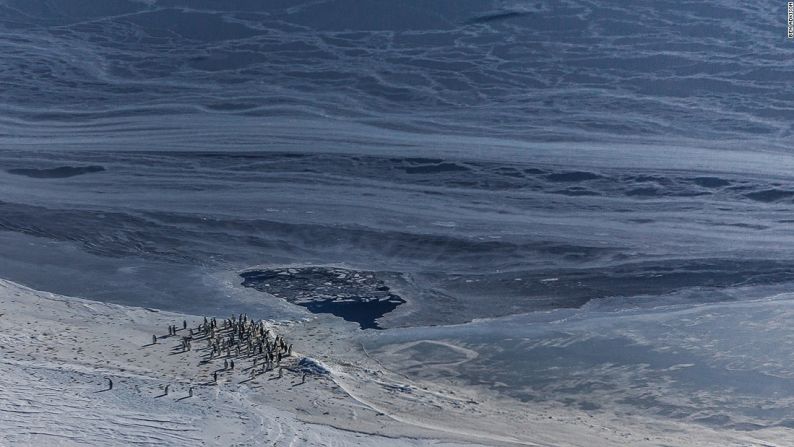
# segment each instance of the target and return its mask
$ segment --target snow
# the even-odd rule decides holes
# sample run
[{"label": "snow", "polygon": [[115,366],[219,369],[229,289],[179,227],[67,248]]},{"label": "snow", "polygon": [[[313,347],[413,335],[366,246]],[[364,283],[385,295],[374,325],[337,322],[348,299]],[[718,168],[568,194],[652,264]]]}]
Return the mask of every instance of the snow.
[{"label": "snow", "polygon": [[[516,389],[501,393],[488,388],[461,385],[457,377],[472,367],[497,359],[454,332],[470,335],[486,322],[405,332],[411,336],[401,343],[398,337],[369,353],[361,344],[362,332],[352,323],[333,324],[323,318],[286,324],[270,322],[269,327],[295,345],[294,356],[286,361],[282,379],[274,372],[251,379],[242,359],[234,372],[221,370],[222,359],[202,363],[199,348],[184,353],[175,350],[179,337],[165,337],[168,324],[197,326],[202,317],[102,303],[43,293],[0,279],[0,445],[117,445],[422,446],[484,445],[491,446],[704,446],[793,445],[794,437],[787,428],[741,412],[732,402],[789,408],[789,394],[771,394],[749,402],[751,390],[732,396],[717,384],[690,395],[674,381],[654,382],[659,367],[665,376],[685,378],[704,367],[703,357],[723,361],[739,371],[750,366],[764,372],[753,383],[780,381],[773,376],[785,377],[790,317],[794,316],[794,302],[788,298],[704,305],[689,309],[637,310],[619,315],[569,319],[562,323],[538,321],[530,325],[516,317],[500,324],[506,338],[528,340],[536,350],[551,345],[566,349],[588,340],[619,348],[610,333],[632,338],[634,347],[648,344],[650,352],[664,353],[666,349],[705,350],[703,355],[677,355],[658,364],[600,363],[574,374],[552,365],[546,371],[558,378],[547,385],[575,390],[580,385],[609,379],[621,385],[606,394],[580,389],[581,397],[601,403],[597,410],[542,401],[522,401],[506,397]],[[715,403],[690,417],[677,419],[640,411],[632,413],[625,401],[651,392],[673,407],[701,400]],[[755,423],[728,427],[718,418],[721,413],[734,421]],[[555,326],[558,339],[542,334],[545,326]],[[540,376],[527,378],[528,388],[539,380]],[[213,371],[220,371],[218,384],[212,382]],[[719,402],[731,403],[731,408],[717,408]],[[162,337],[151,345],[152,333]],[[724,336],[728,326],[734,337]]]},{"label": "snow", "polygon": [[[384,428],[387,437],[371,434],[376,413],[339,392],[332,381],[313,377],[302,384],[285,369],[284,378],[279,380],[274,376],[247,383],[242,375],[224,373],[218,385],[208,383],[211,366],[198,366],[198,353],[173,354],[174,339],[160,339],[156,345],[151,345],[151,335],[165,333],[167,325],[180,323],[185,318],[191,325],[200,322],[200,317],[99,303],[34,291],[7,281],[0,281],[0,374],[3,378],[0,388],[0,445],[36,445],[59,446],[94,445],[224,445],[328,446],[388,445],[401,446],[438,445],[460,445],[455,442],[421,437],[410,427]],[[327,420],[332,421],[331,410],[347,415],[352,405],[362,430],[358,432],[350,427],[340,428],[300,420],[299,412],[310,418],[307,407],[328,415]],[[113,389],[108,391],[108,377],[114,381]],[[194,397],[188,395],[189,387],[194,387]],[[164,395],[164,385],[170,385],[168,394]]]}]

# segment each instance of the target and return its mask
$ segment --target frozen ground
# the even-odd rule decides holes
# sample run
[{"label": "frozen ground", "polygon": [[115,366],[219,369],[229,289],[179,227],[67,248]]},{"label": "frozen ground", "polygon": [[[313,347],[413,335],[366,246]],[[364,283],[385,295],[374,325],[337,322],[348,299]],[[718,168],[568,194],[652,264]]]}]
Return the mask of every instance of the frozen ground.
[{"label": "frozen ground", "polygon": [[[457,435],[457,441],[436,440],[426,431],[398,423],[350,397],[329,378],[313,374],[301,385],[298,373],[287,371],[281,380],[274,373],[240,384],[246,377],[222,372],[219,386],[208,383],[211,372],[217,365],[198,366],[198,356],[193,352],[173,354],[174,339],[165,338],[151,346],[151,332],[165,332],[166,325],[180,323],[184,317],[198,323],[198,318],[143,309],[109,305],[37,292],[6,282],[0,282],[0,318],[3,328],[0,338],[2,386],[0,390],[0,445],[269,445],[344,446],[379,444],[401,446],[470,444]],[[114,389],[108,390],[108,377],[114,381]],[[188,389],[193,386],[195,395],[188,398]],[[164,385],[170,385],[169,393],[164,395]],[[310,423],[312,417],[326,423]],[[388,437],[373,435],[376,430]]]},{"label": "frozen ground", "polygon": [[[794,318],[794,302],[789,296],[664,310],[638,308],[605,318],[595,311],[531,325],[511,316],[487,336],[477,333],[477,321],[464,330],[454,326],[408,331],[360,332],[356,324],[317,320],[272,326],[296,344],[296,361],[307,356],[329,371],[310,375],[305,383],[290,369],[279,380],[274,373],[250,381],[243,372],[222,372],[218,386],[208,380],[217,363],[200,366],[196,352],[173,354],[174,339],[165,337],[151,346],[151,334],[185,318],[194,325],[199,317],[100,303],[42,293],[5,281],[0,284],[0,339],[2,386],[0,390],[0,443],[12,445],[406,445],[533,445],[556,446],[636,445],[658,446],[683,445],[703,446],[792,445],[792,410],[791,347],[794,341],[789,322]],[[524,386],[500,390],[500,374],[524,375]],[[508,359],[520,351],[527,364],[508,368]],[[107,391],[107,378],[113,378],[114,388]]]},{"label": "frozen ground", "polygon": [[[794,282],[794,157],[791,153],[794,49],[786,39],[783,3],[730,0],[638,3],[619,0],[370,0],[143,0],[0,0],[0,278],[62,295],[94,300],[63,299],[4,283],[0,366],[4,375],[0,444],[49,444],[104,436],[109,443],[160,442],[253,443],[409,444],[450,443],[574,445],[791,445],[790,291]],[[279,321],[299,351],[328,364],[331,374],[298,386],[296,377],[248,382],[229,376],[216,388],[203,385],[209,373],[188,356],[168,354],[169,346],[140,346],[180,315],[168,311],[194,315],[240,313]],[[286,269],[371,272],[384,282],[334,295],[341,283],[300,275],[275,287],[244,288],[240,272]],[[370,286],[386,288],[405,303],[381,302],[363,315],[350,315],[348,300],[371,301]],[[99,392],[108,374],[117,377],[114,392]],[[308,312],[312,306],[331,308],[342,318]],[[172,383],[173,397],[155,397],[165,383]],[[197,386],[195,398],[181,400],[189,383]],[[344,317],[365,323],[382,331],[364,331]]]}]

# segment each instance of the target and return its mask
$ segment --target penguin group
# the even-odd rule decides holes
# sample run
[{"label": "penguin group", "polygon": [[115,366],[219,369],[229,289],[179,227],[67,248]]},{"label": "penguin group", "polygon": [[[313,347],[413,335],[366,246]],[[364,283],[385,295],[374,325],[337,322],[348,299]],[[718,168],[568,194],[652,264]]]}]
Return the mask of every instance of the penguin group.
[{"label": "penguin group", "polygon": [[[180,347],[182,352],[192,350],[192,343],[206,343],[203,352],[205,362],[223,358],[223,371],[233,371],[235,367],[235,359],[239,361],[244,360],[251,362],[250,374],[252,379],[261,374],[277,370],[282,378],[281,367],[283,358],[292,356],[292,344],[288,344],[284,337],[276,334],[267,328],[264,321],[254,321],[245,314],[241,314],[219,321],[215,318],[203,317],[203,322],[196,327],[189,327],[189,335],[181,336]],[[169,336],[176,336],[178,330],[176,325],[168,325]],[[217,371],[212,374],[212,381],[217,384],[218,376]],[[182,330],[188,330],[188,324],[183,320]]]}]

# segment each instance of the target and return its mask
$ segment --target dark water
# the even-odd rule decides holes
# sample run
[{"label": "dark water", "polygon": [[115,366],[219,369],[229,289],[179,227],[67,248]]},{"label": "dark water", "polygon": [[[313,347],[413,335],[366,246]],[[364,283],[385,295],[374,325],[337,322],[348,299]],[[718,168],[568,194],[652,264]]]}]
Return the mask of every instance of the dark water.
[{"label": "dark water", "polygon": [[20,175],[35,178],[65,178],[92,173],[101,172],[105,170],[102,166],[81,166],[77,167],[71,166],[64,166],[48,169],[23,169],[25,168],[9,169],[7,172],[11,174]]},{"label": "dark water", "polygon": [[250,287],[304,307],[314,313],[329,313],[349,321],[358,323],[361,329],[380,329],[376,321],[406,301],[394,294],[381,278],[385,275],[379,273],[324,267],[300,267],[263,270],[255,270],[242,273],[243,286]]}]

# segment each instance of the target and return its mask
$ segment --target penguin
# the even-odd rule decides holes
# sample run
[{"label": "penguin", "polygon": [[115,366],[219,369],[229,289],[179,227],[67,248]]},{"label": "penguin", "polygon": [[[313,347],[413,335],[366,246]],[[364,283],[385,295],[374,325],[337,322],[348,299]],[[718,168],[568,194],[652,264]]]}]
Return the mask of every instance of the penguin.
[{"label": "penguin", "polygon": [[[187,328],[187,324],[186,320],[183,320],[183,330]],[[206,319],[205,317],[205,321],[206,323]]]},{"label": "penguin", "polygon": [[228,362],[225,358],[224,361],[224,370],[228,369]]},{"label": "penguin", "polygon": [[164,391],[164,395],[168,395],[169,394],[169,390],[170,384],[166,384],[168,385],[165,385]]},{"label": "penguin", "polygon": [[217,383],[218,381],[218,375],[216,371],[215,373],[214,371],[213,376],[214,383]]},{"label": "penguin", "polygon": [[234,367],[234,361],[232,360],[230,360],[230,369],[232,369],[233,371]]},{"label": "penguin", "polygon": [[189,389],[189,397],[193,397],[193,388],[192,385]]},{"label": "penguin", "polygon": [[152,344],[156,344],[157,343],[157,339],[156,335],[153,335],[152,338]]},{"label": "penguin", "polygon": [[113,388],[113,382],[111,378],[108,378],[108,390],[112,390]]}]

